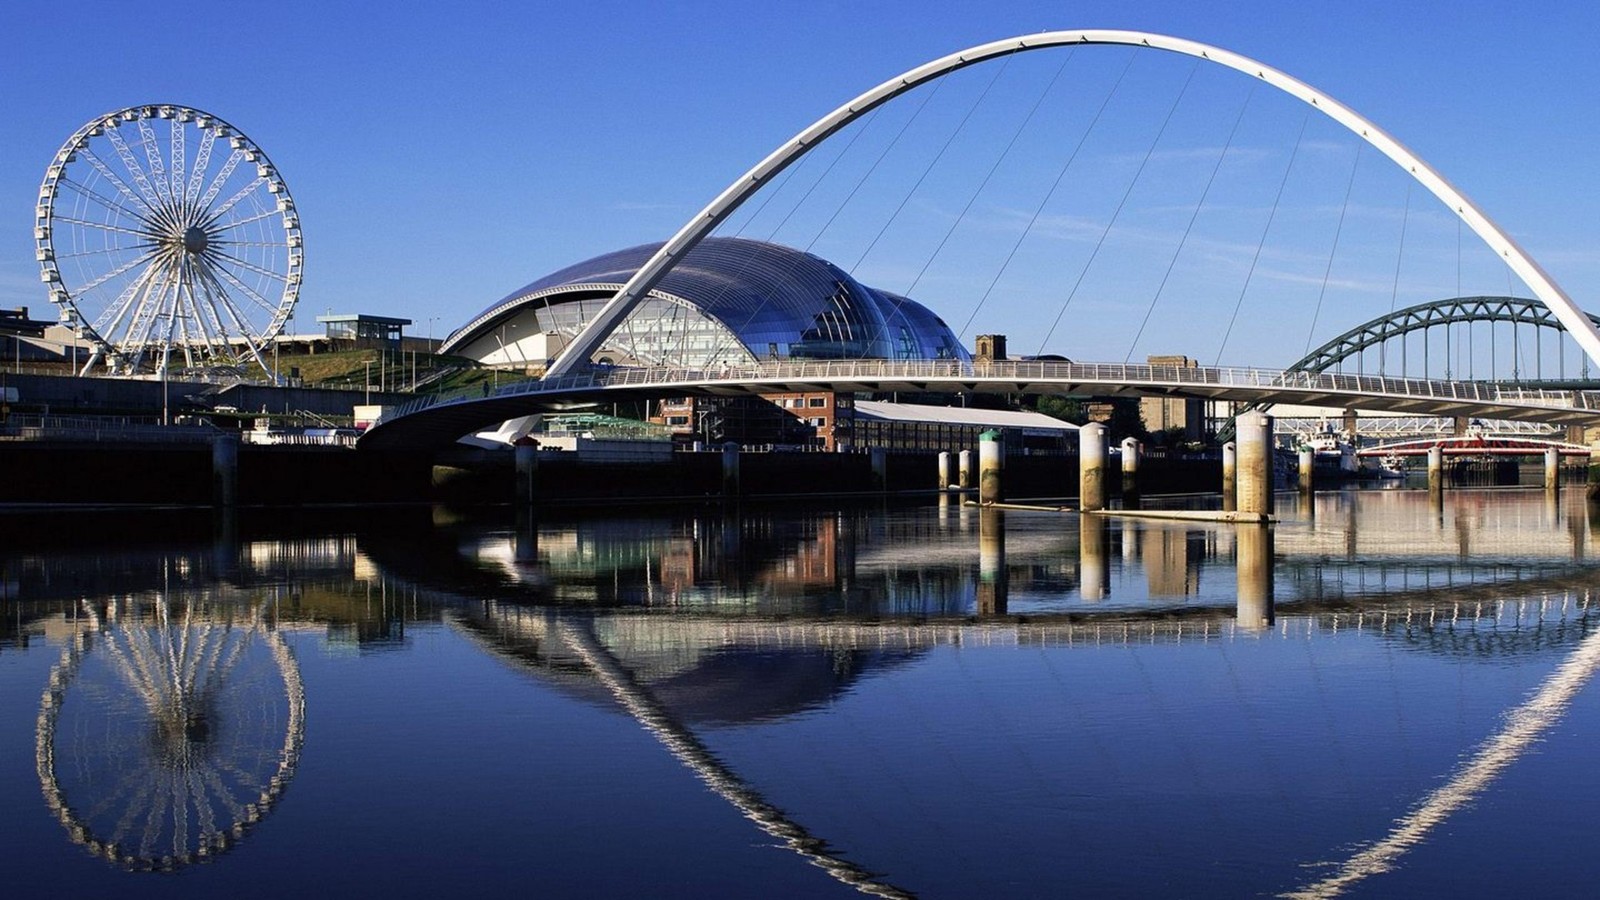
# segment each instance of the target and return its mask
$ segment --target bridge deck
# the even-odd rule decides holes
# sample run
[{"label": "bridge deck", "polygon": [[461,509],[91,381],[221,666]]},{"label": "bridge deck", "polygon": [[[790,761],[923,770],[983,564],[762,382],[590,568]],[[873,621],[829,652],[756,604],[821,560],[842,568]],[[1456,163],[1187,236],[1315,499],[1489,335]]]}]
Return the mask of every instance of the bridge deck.
[{"label": "bridge deck", "polygon": [[729,396],[797,392],[917,392],[1113,396],[1173,396],[1225,401],[1318,405],[1439,416],[1472,416],[1563,424],[1600,423],[1600,394],[1578,391],[1511,389],[1475,382],[1439,381],[1233,367],[1182,367],[1023,360],[991,362],[858,360],[850,361],[786,361],[711,370],[676,368],[604,368],[547,379],[531,379],[494,389],[425,396],[387,414],[360,439],[363,448],[424,450],[445,446],[464,435],[508,419],[623,399],[697,395]]}]

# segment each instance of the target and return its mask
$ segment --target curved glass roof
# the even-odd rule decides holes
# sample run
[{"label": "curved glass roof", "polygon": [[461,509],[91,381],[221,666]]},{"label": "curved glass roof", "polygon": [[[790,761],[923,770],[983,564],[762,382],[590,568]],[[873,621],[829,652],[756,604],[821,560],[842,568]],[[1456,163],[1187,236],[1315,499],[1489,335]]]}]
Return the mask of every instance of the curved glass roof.
[{"label": "curved glass roof", "polygon": [[[709,238],[699,244],[657,284],[652,296],[693,304],[700,313],[734,335],[754,358],[970,358],[956,337],[938,316],[911,299],[869,288],[833,264],[794,248],[741,238]],[[448,338],[442,349],[446,353],[471,343],[533,303],[544,309],[578,302],[584,313],[567,328],[579,327],[597,308],[597,295],[616,291],[661,245],[648,244],[608,253],[564,268],[539,279],[497,301]],[[660,317],[646,305],[636,310],[617,331],[623,335],[640,316]],[[712,360],[684,360],[692,365]]]}]

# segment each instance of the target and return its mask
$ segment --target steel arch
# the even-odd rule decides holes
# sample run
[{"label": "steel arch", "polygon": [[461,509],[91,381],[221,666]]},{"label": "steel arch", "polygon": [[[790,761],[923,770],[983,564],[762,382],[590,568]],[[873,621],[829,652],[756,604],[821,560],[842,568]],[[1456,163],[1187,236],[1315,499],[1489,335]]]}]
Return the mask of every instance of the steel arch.
[{"label": "steel arch", "polygon": [[1107,44],[1159,49],[1210,61],[1249,75],[1312,106],[1386,155],[1448,206],[1468,226],[1528,285],[1538,299],[1561,321],[1587,355],[1600,364],[1600,331],[1541,267],[1481,209],[1428,164],[1379,127],[1336,100],[1289,75],[1250,58],[1211,45],[1160,34],[1122,30],[1046,31],[982,44],[926,63],[872,88],[822,118],[779,147],[733,183],[684,226],[648,260],[551,365],[548,376],[561,376],[584,364],[608,336],[678,260],[759,189],[821,141],[887,101],[922,84],[983,61],[1018,52],[1079,44]]},{"label": "steel arch", "polygon": [[[1503,296],[1474,296],[1432,301],[1405,308],[1362,324],[1327,342],[1286,368],[1291,371],[1321,372],[1369,348],[1418,330],[1465,322],[1508,322],[1567,331],[1564,323],[1555,317],[1552,310],[1536,300]],[[1584,313],[1590,322],[1600,325],[1600,317]]]}]

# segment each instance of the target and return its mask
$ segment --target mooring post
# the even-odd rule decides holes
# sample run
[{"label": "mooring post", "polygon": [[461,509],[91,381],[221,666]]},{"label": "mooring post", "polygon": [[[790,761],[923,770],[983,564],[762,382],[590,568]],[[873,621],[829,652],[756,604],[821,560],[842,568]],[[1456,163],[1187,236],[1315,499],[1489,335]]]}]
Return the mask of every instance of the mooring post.
[{"label": "mooring post", "polygon": [[952,475],[952,459],[950,451],[941,451],[938,455],[938,490],[942,492],[947,491],[953,486]]},{"label": "mooring post", "polygon": [[1008,591],[1004,541],[1005,529],[1004,509],[989,506],[979,510],[979,578],[977,594],[978,609],[979,615],[1004,615],[1006,611]]},{"label": "mooring post", "polygon": [[1138,472],[1141,460],[1141,448],[1140,443],[1136,438],[1128,437],[1123,440],[1120,445],[1120,465],[1122,477],[1122,490],[1124,494],[1138,494]]},{"label": "mooring post", "polygon": [[1549,492],[1555,492],[1559,490],[1560,480],[1560,454],[1558,448],[1550,447],[1545,450],[1544,457],[1544,489]]},{"label": "mooring post", "polygon": [[995,430],[986,430],[979,435],[979,503],[989,503],[1000,502],[1003,498],[1001,469],[1003,450],[1003,443],[1000,432]]},{"label": "mooring post", "polygon": [[1427,477],[1428,489],[1432,492],[1442,491],[1444,483],[1443,448],[1439,444],[1428,448],[1427,459]]},{"label": "mooring post", "polygon": [[1222,448],[1222,494],[1224,511],[1233,511],[1236,507],[1236,494],[1237,450],[1235,442],[1225,442]]},{"label": "mooring post", "polygon": [[958,453],[958,489],[965,490],[972,488],[972,455],[970,450],[964,449]]},{"label": "mooring post", "polygon": [[1080,474],[1079,493],[1080,509],[1084,511],[1095,511],[1105,509],[1107,502],[1105,478],[1107,455],[1107,442],[1106,425],[1092,421],[1079,428],[1079,454]]},{"label": "mooring post", "polygon": [[1298,453],[1298,465],[1299,487],[1301,491],[1309,493],[1314,490],[1315,452],[1310,446],[1300,447]]},{"label": "mooring post", "polygon": [[730,441],[723,444],[721,457],[722,469],[723,493],[725,497],[736,497],[741,494],[740,445],[736,442]]},{"label": "mooring post", "polygon": [[213,503],[218,506],[231,507],[237,504],[238,475],[240,442],[238,436],[231,434],[220,434],[212,440]]},{"label": "mooring post", "polygon": [[1270,515],[1272,511],[1273,489],[1273,419],[1259,412],[1249,412],[1237,417],[1237,499],[1239,512]]}]

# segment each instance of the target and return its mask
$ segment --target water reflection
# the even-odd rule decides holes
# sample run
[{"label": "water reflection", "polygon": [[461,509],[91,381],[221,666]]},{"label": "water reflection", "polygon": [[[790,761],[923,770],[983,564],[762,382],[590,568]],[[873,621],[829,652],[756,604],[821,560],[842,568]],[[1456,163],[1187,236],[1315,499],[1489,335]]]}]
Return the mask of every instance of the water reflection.
[{"label": "water reflection", "polygon": [[[37,764],[46,799],[72,839],[128,869],[173,869],[232,848],[277,803],[303,753],[305,689],[284,635],[301,631],[334,648],[403,650],[422,627],[450,634],[538,688],[638,722],[670,755],[764,832],[849,886],[892,897],[916,886],[903,863],[882,876],[884,844],[860,837],[735,751],[743,733],[794,731],[885,685],[904,685],[898,705],[959,703],[919,737],[951,759],[972,752],[945,732],[999,702],[959,679],[1009,648],[1034,651],[1006,656],[996,692],[1031,691],[1044,731],[996,720],[1002,738],[1072,760],[1075,776],[1096,772],[1096,761],[1149,754],[1059,703],[1075,690],[1092,693],[1106,670],[1132,659],[1147,693],[1104,701],[1119,724],[1148,707],[1176,724],[1220,682],[1242,693],[1237,648],[1270,646],[1288,661],[1272,674],[1334,672],[1361,653],[1381,653],[1397,698],[1408,658],[1461,671],[1532,662],[1546,679],[1481,743],[1463,729],[1450,754],[1466,760],[1421,774],[1437,791],[1349,790],[1350,803],[1421,796],[1391,830],[1292,896],[1330,896],[1397,866],[1401,855],[1475,798],[1560,719],[1600,664],[1600,611],[1590,604],[1593,525],[1579,493],[1449,492],[1442,507],[1424,491],[1286,496],[1274,528],[972,509],[949,502],[893,508],[722,509],[501,519],[435,510],[400,511],[348,522],[331,534],[241,520],[208,522],[177,538],[101,546],[33,537],[0,542],[0,577],[5,603],[0,650],[43,638],[63,649],[39,704]],[[1305,876],[1298,860],[1325,859],[1374,832],[1325,824],[1316,847],[1284,850],[1266,889],[1289,889]],[[1210,729],[1171,725],[1183,788],[1201,796]],[[1226,674],[1187,683],[1144,657],[1181,648],[1190,667],[1224,657]],[[1122,796],[1084,791],[1041,798],[1085,817]],[[1243,715],[1250,728],[1305,703],[1292,693]],[[1278,801],[1297,813],[1324,800],[1289,786]],[[1310,710],[1336,734],[1353,706]],[[1165,776],[1159,760],[1130,792]],[[871,795],[870,786],[839,784],[840,796]],[[959,768],[954,779],[982,779],[987,768]],[[961,802],[982,809],[991,796],[978,791]],[[940,660],[964,651],[953,677]],[[829,775],[848,783],[852,770],[841,762]],[[1159,832],[1167,809],[1140,825]]]}]

